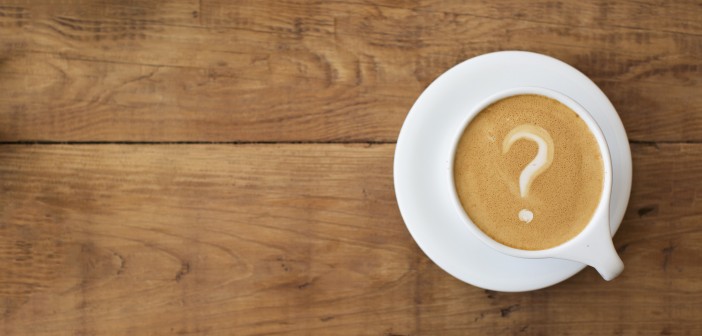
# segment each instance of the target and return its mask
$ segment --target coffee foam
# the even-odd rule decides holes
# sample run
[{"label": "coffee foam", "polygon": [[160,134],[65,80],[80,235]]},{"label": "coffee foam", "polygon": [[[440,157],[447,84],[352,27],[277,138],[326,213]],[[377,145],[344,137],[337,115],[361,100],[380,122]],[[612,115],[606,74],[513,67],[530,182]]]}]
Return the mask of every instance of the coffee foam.
[{"label": "coffee foam", "polygon": [[[479,113],[467,127],[458,144],[454,164],[454,177],[459,198],[469,217],[483,231],[498,242],[512,247],[529,250],[540,250],[557,246],[577,235],[589,222],[599,201],[603,186],[603,164],[597,141],[583,120],[573,111],[558,101],[539,95],[519,95],[506,98],[491,105]],[[537,156],[537,144],[533,138],[522,136],[511,142],[507,151],[503,153],[505,142],[511,131],[520,127],[527,129],[541,129],[552,139],[553,153],[551,165],[545,167],[541,173],[534,178],[523,198],[520,186],[520,176],[529,163]]]}]

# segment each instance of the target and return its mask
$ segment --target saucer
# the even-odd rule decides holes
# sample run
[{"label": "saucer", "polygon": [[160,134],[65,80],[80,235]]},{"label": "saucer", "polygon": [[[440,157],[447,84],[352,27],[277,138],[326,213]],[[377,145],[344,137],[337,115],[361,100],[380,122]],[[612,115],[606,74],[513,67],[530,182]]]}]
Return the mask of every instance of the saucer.
[{"label": "saucer", "polygon": [[536,53],[517,51],[502,51],[478,56],[458,64],[441,75],[420,95],[408,114],[398,137],[394,161],[394,178],[395,192],[402,217],[411,235],[427,256],[449,274],[469,284],[486,289],[507,292],[529,291],[554,285],[574,275],[586,266],[577,262],[551,258],[539,259],[525,259],[508,256],[490,248],[473,235],[461,220],[450,197],[451,185],[443,180],[449,168],[451,142],[470,109],[494,93],[515,87],[535,86],[561,92],[577,102],[590,112],[604,134],[611,153],[613,180],[610,208],[610,227],[612,234],[616,232],[624,216],[631,190],[632,168],[630,148],[624,128],[614,107],[605,95],[590,79],[573,67],[554,58]]}]

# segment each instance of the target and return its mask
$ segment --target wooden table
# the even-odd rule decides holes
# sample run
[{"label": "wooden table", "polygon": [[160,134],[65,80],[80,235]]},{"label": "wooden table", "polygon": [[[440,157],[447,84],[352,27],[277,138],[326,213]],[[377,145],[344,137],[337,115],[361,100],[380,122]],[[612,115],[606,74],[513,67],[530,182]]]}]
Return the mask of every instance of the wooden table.
[{"label": "wooden table", "polygon": [[[0,11],[0,335],[252,335],[256,334],[323,335],[506,335],[702,334],[702,7],[699,1],[509,1],[340,1],[113,0],[3,1]],[[405,115],[420,92],[439,74],[462,60],[487,52],[510,49],[528,50],[549,54],[575,66],[596,81],[618,109],[631,141],[635,174],[630,206],[615,242],[627,267],[622,276],[608,284],[589,268],[561,284],[539,291],[509,294],[482,290],[463,283],[443,272],[419,250],[402,223],[393,192],[392,167],[394,144]]]}]

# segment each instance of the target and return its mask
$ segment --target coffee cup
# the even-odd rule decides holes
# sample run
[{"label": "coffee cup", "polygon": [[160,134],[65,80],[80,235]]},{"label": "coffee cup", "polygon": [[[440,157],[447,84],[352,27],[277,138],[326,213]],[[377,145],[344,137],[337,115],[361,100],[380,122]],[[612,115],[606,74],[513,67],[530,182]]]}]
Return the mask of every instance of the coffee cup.
[{"label": "coffee cup", "polygon": [[[488,97],[470,109],[464,122],[457,127],[454,134],[449,135],[454,137],[450,154],[448,171],[451,194],[455,210],[470,232],[491,248],[507,255],[519,258],[555,258],[575,261],[594,267],[605,280],[611,280],[623,271],[624,266],[616,251],[612,241],[610,227],[610,198],[612,190],[612,165],[608,144],[599,126],[588,111],[571,98],[554,90],[537,87],[516,87],[499,92]],[[503,241],[499,241],[484,231],[486,225],[480,226],[472,219],[457,190],[456,169],[456,154],[461,140],[468,127],[480,113],[497,102],[513,97],[526,95],[544,97],[562,104],[577,115],[594,139],[591,146],[598,148],[601,161],[601,174],[597,180],[599,199],[593,201],[593,211],[591,217],[582,224],[582,228],[566,240],[555,245],[536,249],[511,246]],[[508,225],[519,226],[519,230],[527,230],[534,214],[530,210],[519,211],[518,218],[522,221]],[[540,147],[552,139],[547,136],[542,137],[534,136],[530,138],[528,130],[522,138],[537,140],[548,137],[547,141],[540,141],[538,155],[529,165],[536,162],[539,157],[547,154],[553,156],[553,152],[544,154]],[[527,189],[531,183],[539,183],[538,177],[528,182]],[[506,148],[510,147],[511,142],[506,144]],[[501,224],[494,227],[499,230]],[[530,172],[537,172],[537,167]],[[581,136],[575,133],[571,136]],[[522,182],[520,188],[525,186]],[[589,160],[587,156],[584,160]]]}]

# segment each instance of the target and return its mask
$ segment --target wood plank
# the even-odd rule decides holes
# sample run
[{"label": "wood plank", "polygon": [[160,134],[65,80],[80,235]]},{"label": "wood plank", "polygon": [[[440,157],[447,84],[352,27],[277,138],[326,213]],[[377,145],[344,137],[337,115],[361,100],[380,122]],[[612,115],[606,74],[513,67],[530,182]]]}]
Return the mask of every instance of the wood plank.
[{"label": "wood plank", "polygon": [[[702,59],[702,30],[688,19],[702,15],[702,10],[693,3],[678,2],[655,7],[634,2],[613,4],[577,2],[528,8],[511,0],[500,5],[453,3],[441,12],[433,1],[388,5],[371,5],[359,2],[239,2],[186,0],[171,2],[132,1],[127,5],[118,1],[91,2],[72,0],[64,3],[11,1],[0,9],[2,47],[0,69],[0,141],[291,141],[394,142],[403,119],[417,96],[436,76],[462,60],[495,50],[522,49],[550,54],[573,65],[598,82],[619,110],[632,141],[702,141],[702,98],[699,94]],[[583,12],[582,20],[572,20]]]},{"label": "wood plank", "polygon": [[[702,29],[702,23],[697,12],[690,9],[699,9],[699,2],[694,0],[678,1],[619,1],[615,2],[603,0],[587,1],[531,1],[527,2],[515,1],[492,1],[486,0],[466,2],[452,1],[430,0],[421,2],[415,7],[419,10],[479,15],[505,19],[515,18],[529,21],[560,24],[573,27],[584,27],[631,28],[641,30],[664,31],[698,35]],[[394,6],[394,1],[384,1],[384,5]]]},{"label": "wood plank", "polygon": [[701,228],[702,210],[698,181],[702,178],[702,144],[633,145],[635,187],[625,221],[615,241],[627,266],[621,277],[607,284],[590,268],[561,284],[536,292],[511,294],[485,291],[459,282],[440,270],[421,253],[404,227],[394,199],[392,180],[393,145],[8,145],[0,146],[0,305],[0,334],[5,335],[109,335],[154,334],[246,335],[265,334],[442,335],[567,334],[702,334]]}]

